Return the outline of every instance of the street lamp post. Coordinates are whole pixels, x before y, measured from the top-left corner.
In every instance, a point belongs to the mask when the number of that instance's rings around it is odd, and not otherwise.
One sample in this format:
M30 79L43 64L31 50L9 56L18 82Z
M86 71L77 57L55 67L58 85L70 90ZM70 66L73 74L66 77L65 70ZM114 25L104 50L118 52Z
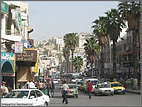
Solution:
M38 79L38 90L40 87L40 70L39 68Z

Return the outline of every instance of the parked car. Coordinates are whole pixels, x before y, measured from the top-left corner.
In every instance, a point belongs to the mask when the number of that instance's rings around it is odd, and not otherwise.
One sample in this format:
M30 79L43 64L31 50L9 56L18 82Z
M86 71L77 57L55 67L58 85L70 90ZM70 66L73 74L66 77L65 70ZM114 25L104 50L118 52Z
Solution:
M1 99L1 106L48 106L48 105L50 101L49 96L44 94L44 93L37 89L16 89L14 90L13 90Z
M84 81L84 91L87 92L87 88L88 82L90 80L90 81L92 84L92 92L94 92L94 90L97 84L99 84L100 81L97 79L92 78L92 79L86 79Z
M53 81L55 84L59 83L57 79L53 79Z
M122 84L116 81L115 82L111 82L110 84L113 89L114 89L114 93L120 93L125 94L125 89Z
M111 88L110 84L107 84L103 83L101 84L97 84L97 85L94 91L95 95L114 95L114 90L115 89Z
M45 78L45 81L51 83L52 79L51 81L51 78Z
M68 84L70 93L66 95L69 96L74 96L78 98L78 89L76 85L77 84Z
M77 84L78 90L79 88L80 87L82 82L84 81L81 80L76 82Z
M71 81L67 81L67 84L78 84L75 82Z

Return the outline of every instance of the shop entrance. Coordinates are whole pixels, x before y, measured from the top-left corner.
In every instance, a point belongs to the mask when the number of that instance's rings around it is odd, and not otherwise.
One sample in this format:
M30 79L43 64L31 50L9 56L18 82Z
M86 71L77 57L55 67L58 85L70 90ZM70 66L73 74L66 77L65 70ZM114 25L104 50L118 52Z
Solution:
M7 86L9 86L13 89L14 84L13 83L13 78L15 78L13 69L11 64L9 64L11 63L7 61L3 64L2 69L2 81L5 81Z

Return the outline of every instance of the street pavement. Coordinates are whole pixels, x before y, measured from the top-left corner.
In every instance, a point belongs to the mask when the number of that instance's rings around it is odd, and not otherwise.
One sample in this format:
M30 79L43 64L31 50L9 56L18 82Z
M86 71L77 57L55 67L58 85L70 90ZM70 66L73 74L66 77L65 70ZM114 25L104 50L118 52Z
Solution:
M61 86L61 84L56 84L55 94L55 98L50 98L50 102L49 106L114 106L112 107L117 106L127 106L132 107L137 106L141 106L141 95L139 94L129 93L125 92L127 93L124 95L116 95L116 94L113 96L94 96L92 93L92 98L90 99L88 98L88 94L87 94L83 92L79 91L79 96L78 98L72 97L68 98L68 102L70 103L66 104L63 104L62 101L61 93L61 89L59 89Z

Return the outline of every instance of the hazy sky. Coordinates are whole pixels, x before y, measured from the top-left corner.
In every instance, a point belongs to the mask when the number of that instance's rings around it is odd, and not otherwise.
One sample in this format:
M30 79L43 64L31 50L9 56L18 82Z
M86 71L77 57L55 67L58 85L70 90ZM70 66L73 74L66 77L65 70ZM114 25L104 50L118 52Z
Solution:
M38 40L46 40L53 37L58 36L63 36L68 33L74 32L89 32L91 33L93 29L90 27L94 24L91 23L100 16L104 16L106 11L110 10L112 8L117 8L118 2L114 1L24 1L29 4L29 10L30 26L33 27L34 31L31 33L30 34L30 38L31 38L37 41Z

